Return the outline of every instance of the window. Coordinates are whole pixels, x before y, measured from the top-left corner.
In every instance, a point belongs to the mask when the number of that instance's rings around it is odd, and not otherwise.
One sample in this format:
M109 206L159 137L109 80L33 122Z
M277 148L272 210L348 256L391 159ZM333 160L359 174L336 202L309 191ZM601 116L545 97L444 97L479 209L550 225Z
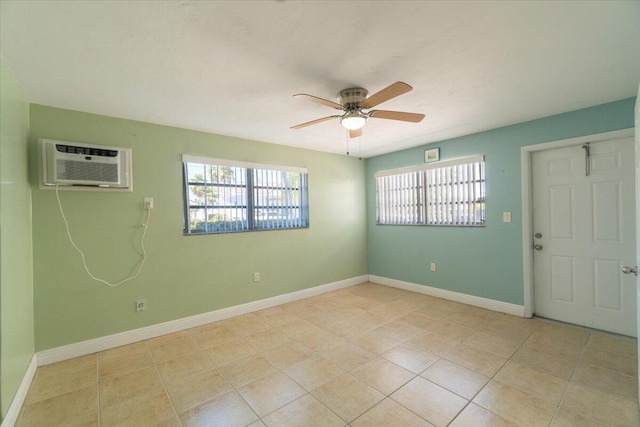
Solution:
M483 156L459 159L376 173L377 224L408 225L442 225L465 226L482 226L485 222L485 173Z
M424 171L412 171L410 172L400 173L381 176L376 176L378 224L419 224L424 223L424 198L425 194L424 187Z
M183 160L185 191L185 234L199 234L299 228L309 227L307 188L307 170L302 168L266 165L217 159L202 158L184 155Z

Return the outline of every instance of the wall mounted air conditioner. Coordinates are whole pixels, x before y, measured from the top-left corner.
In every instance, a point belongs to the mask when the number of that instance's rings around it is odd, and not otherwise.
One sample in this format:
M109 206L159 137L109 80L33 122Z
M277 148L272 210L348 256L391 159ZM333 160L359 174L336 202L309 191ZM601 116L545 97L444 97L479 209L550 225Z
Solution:
M40 139L42 157L42 188L49 186L69 186L88 187L96 189L107 188L132 191L132 154L130 148L112 147L70 142Z

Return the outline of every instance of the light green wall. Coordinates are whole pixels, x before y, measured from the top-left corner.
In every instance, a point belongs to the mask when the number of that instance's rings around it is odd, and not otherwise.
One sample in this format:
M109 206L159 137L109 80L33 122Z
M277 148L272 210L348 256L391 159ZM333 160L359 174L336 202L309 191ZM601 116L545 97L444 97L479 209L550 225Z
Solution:
M28 175L28 152L29 110L28 104L10 71L0 62L0 260L0 386L1 416L4 418L29 364L34 352L33 295L31 205L31 192Z
M524 146L634 127L633 112L635 97L620 101L428 145L367 159L367 208L369 273L376 275L521 305L523 304L523 292L521 162L520 148ZM484 154L486 165L486 227L477 228L412 226L381 226L375 224L375 186L374 175L376 171L424 163L424 149L440 147L441 160ZM512 211L512 223L502 223L503 211ZM429 272L430 262L437 263L437 272Z
M366 244L364 162L348 157L210 134L35 105L31 105L31 175L33 187L34 276L36 348L41 350L193 315L367 274ZM310 229L212 235L183 236L183 192L181 157L182 153L263 163L307 167L309 174ZM38 189L37 138L44 138L133 148L134 193L61 191L60 195L75 241L85 252L89 266L97 276L113 282L129 275L140 259L137 251L144 214L143 197L154 197L154 208L146 239L148 258L139 277L117 288L109 288L90 279L84 271L79 257L68 241L54 191ZM134 312L134 299L147 298L149 310L139 313ZM253 272L260 272L261 280L257 285L252 282Z

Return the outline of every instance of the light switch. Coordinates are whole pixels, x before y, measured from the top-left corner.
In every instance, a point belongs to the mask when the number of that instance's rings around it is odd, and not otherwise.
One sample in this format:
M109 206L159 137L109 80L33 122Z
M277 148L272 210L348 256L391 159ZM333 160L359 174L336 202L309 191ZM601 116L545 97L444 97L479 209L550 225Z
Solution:
M503 222L508 223L512 222L511 221L511 212L503 212Z

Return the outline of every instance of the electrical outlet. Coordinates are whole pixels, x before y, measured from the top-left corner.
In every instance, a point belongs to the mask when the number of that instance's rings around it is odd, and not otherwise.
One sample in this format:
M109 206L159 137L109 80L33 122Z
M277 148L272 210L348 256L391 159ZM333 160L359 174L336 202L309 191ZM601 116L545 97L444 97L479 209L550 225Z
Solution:
M137 312L145 311L147 308L147 300L145 299L135 300L135 308Z
M150 210L154 209L153 208L153 204L154 202L153 197L145 197L144 199L144 203L145 209Z
M260 273L258 272L254 272L253 275L253 281L255 282L259 282L260 280Z
M435 272L436 270L436 263L431 263L430 266L430 271Z

